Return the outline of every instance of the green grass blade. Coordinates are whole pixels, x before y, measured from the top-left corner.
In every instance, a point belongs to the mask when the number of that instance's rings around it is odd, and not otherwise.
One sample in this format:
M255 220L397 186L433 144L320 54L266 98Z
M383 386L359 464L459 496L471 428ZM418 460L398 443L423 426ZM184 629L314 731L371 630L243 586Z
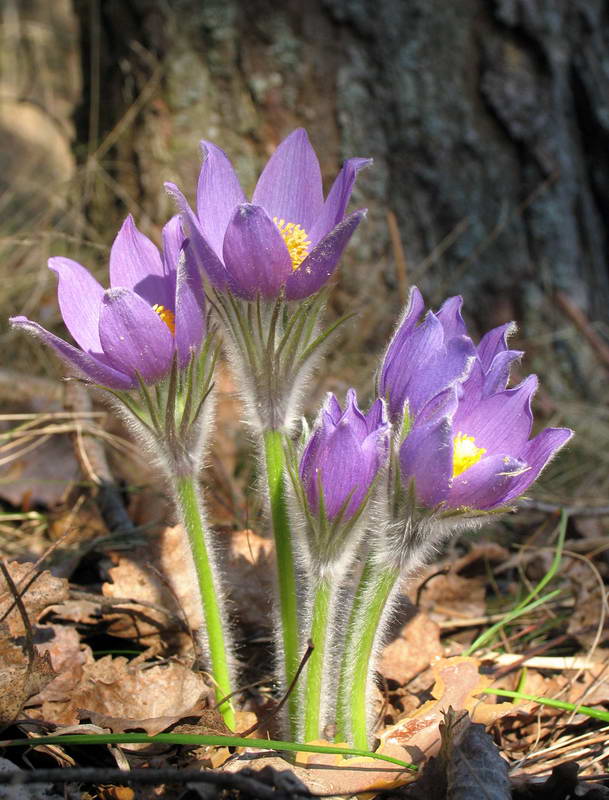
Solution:
M485 688L482 693L518 700L523 700L533 702L545 706L582 714L605 722L609 722L609 712L590 707L544 697L530 695L517 691L504 690L491 688Z
M202 746L247 747L282 751L307 752L359 756L387 762L409 770L417 770L417 766L383 754L350 748L297 743L278 740L244 738L236 736L181 734L158 734L154 736L135 733L133 734L75 734L40 736L33 739L14 739L0 742L0 747L23 746L35 746L43 744L70 744L77 745L100 744L122 744L163 742L169 744Z

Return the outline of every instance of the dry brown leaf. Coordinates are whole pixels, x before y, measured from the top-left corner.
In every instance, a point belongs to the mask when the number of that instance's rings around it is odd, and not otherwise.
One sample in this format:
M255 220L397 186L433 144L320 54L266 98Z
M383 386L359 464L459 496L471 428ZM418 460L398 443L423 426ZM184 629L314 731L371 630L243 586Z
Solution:
M48 654L41 655L35 651L28 654L22 645L14 641L10 635L8 628L4 623L0 623L0 726L8 724L15 720L28 699L42 690L55 676Z
M487 561L498 562L504 561L509 554L506 550L497 544L489 542L482 542L473 546L466 555L450 563L448 574L438 574L438 563L421 573L419 580L410 587L409 596L414 600L419 595L418 607L429 614L430 618L438 620L453 616L466 618L483 615L486 610L486 592L487 578L485 566ZM425 584L419 593L419 586ZM467 576L460 574L467 571Z
M56 676L41 692L31 699L28 705L44 703L43 718L53 721L53 703L67 701L83 677L85 664L93 664L93 653L89 646L81 643L79 635L75 628L64 625L48 624L37 629L37 636L52 634L51 638L40 644L36 644L36 649L41 655L48 654Z
M198 674L176 662L144 669L133 668L126 658L106 656L99 660L83 666L83 677L66 703L56 703L54 722L65 724L75 724L84 714L78 714L79 710L96 713L122 721L125 725L127 720L134 721L132 727L141 727L142 720L148 721L151 731L154 726L151 720L168 717L180 719L188 713L208 690L202 675ZM157 731L166 726L164 718Z
M418 613L405 624L397 638L384 649L379 666L379 670L385 678L395 681L401 685L406 684L419 673L423 670L436 658L443 655L443 649L440 639L440 627L424 613Z
M139 548L129 555L115 554L116 566L108 570L112 581L103 585L103 594L108 597L128 598L153 603L180 617L184 615L192 631L198 629L203 623L190 551L180 525L164 529L148 548ZM250 530L229 532L225 542L220 543L221 558L227 577L227 591L238 622L244 627L264 628L271 617L271 601L273 594L274 567L272 561L272 542L257 535ZM127 614L122 612L106 616L111 622L108 633L123 638L137 638L141 644L154 644L162 628L167 639L168 616L159 611L134 605L124 605L135 613ZM191 639L176 632L171 642L183 652L191 646Z
M456 657L449 659L438 659L433 666L436 683L433 690L434 700L424 704L419 710L385 731L380 736L379 752L407 762L418 763L439 751L441 739L439 727L444 719L444 714L451 705L456 710L473 711L476 719L483 718L487 723L507 714L518 714L519 708L509 703L484 703L474 696L489 684L489 680L478 673L479 663L474 658ZM416 774L393 765L368 758L347 758L327 754L309 753L297 753L295 766L291 766L275 755L247 762L248 767L259 771L269 764L279 770L291 769L296 776L311 792L362 795L407 784L416 779ZM243 762L232 761L225 766L228 771L236 771L243 767ZM332 745L320 740L319 744Z
M9 573L19 592L31 625L35 624L49 606L62 602L67 599L69 591L67 579L54 577L49 571L35 572L31 563L12 562L7 565ZM10 636L15 637L23 636L25 632L24 621L3 575L0 574L0 617L7 626Z

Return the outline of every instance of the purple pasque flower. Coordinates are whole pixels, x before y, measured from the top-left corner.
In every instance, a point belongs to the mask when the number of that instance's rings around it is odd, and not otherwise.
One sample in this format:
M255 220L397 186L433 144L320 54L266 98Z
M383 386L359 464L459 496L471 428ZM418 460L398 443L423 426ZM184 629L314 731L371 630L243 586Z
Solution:
M477 355L476 347L467 335L461 312L462 299L458 297L449 298L437 313L430 311L420 320L425 307L423 298L418 288L412 287L406 309L386 352L382 363L378 383L378 394L388 402L390 420L395 423L401 422L406 411L409 424L413 423L428 402L452 385L465 380Z
M288 300L302 299L316 293L330 278L348 241L367 211L359 210L345 217L345 213L357 174L372 159L353 158L346 161L324 202L319 162L304 129L297 129L281 142L268 162L257 183L251 203L247 201L231 163L223 150L207 140L201 143L204 158L198 181L195 214L177 186L168 182L165 187L175 198L182 213L195 255L213 287L221 291L229 290L238 297L252 301L257 295L275 299L283 289Z
M421 414L401 447L399 457L403 482L407 485L413 480L418 501L428 508L488 510L503 506L524 493L555 454L572 437L572 431L565 428L547 428L530 440L533 419L530 402L538 384L537 376L531 375L515 388L485 393L483 379L471 379L461 387L454 385L440 393ZM495 368L498 374L500 359ZM491 364L498 358L496 353Z
M138 385L137 374L146 384L153 384L169 373L175 353L180 367L184 366L199 347L205 334L204 293L199 273L184 238L179 217L175 216L163 227L163 253L137 228L130 214L123 224L111 247L109 268L111 288L105 290L82 265L68 258L54 257L49 260L49 267L58 275L58 300L64 323L79 347L75 347L25 317L13 317L10 321L13 326L28 330L54 349L63 360L94 383L117 390L131 389Z
M320 414L311 437L303 452L300 462L299 473L309 508L315 515L323 509L327 519L333 520L342 514L341 519L346 522L358 512L379 470L385 462L388 452L390 427L383 401L378 398L365 415L358 407L355 390L350 389L347 394L346 408L343 413L335 396L330 392Z

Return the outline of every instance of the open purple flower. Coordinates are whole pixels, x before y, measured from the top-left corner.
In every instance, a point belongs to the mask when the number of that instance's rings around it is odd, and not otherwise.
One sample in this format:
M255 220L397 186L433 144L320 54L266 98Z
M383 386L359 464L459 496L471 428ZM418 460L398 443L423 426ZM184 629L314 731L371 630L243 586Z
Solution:
M391 420L395 423L401 421L404 413L408 414L409 424L413 423L429 401L452 385L466 379L478 352L466 333L466 327L461 315L461 297L448 298L436 315L430 310L420 322L424 307L424 302L419 289L412 287L406 310L388 347L381 368L378 384L378 394L387 401Z
M200 346L205 333L204 294L200 276L184 240L179 217L172 218L163 229L163 253L138 230L132 218L128 216L114 241L110 255L110 289L105 290L83 266L68 258L58 257L49 259L49 267L59 276L58 299L64 323L79 347L75 347L24 317L13 317L10 321L13 326L28 330L54 349L63 360L93 382L113 389L122 390L137 387L137 374L147 385L159 381L169 372L175 353L182 368Z
M346 408L343 413L335 396L330 393L317 421L312 435L301 457L299 472L310 510L317 515L323 506L327 519L334 520L342 513L342 520L347 521L357 513L366 497L377 474L387 458L390 428L383 402L378 399L365 415L358 407L355 391L351 388L347 394Z
M401 446L400 459L402 479L407 486L414 479L417 498L425 507L432 508L490 510L506 504L524 493L555 454L572 437L572 431L564 428L548 428L529 440L533 421L530 402L537 387L537 378L533 374L515 388L491 392L484 389L502 373L499 365L508 358L499 355L509 352L500 343L490 364L485 360L484 347L479 361L489 367L485 373L483 367L462 386L454 385L443 391L430 403Z
M193 251L213 287L221 291L227 290L248 301L259 295L266 298L276 298L284 288L287 300L303 299L317 292L330 278L348 241L365 214L363 209L344 217L357 173L361 168L371 163L371 159L353 158L346 161L324 202L319 162L305 131L297 128L278 146L258 180L251 203L247 202L231 163L223 150L210 142L202 141L203 162L198 181L195 214L176 185L169 183L165 186L177 201L192 243Z

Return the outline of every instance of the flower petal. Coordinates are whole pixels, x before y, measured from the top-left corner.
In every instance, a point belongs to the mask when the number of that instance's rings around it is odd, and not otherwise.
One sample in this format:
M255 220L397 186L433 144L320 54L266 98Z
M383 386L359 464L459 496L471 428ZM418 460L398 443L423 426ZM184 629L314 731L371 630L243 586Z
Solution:
M206 275L213 287L220 291L224 291L228 284L226 268L203 234L200 225L199 221L182 193L174 183L165 183L166 190L172 196L181 212L182 223L191 243L193 254L199 266Z
M452 418L459 404L458 393L458 387L453 384L433 397L420 411L417 418L417 425L426 425L439 422L441 418Z
M336 428L332 435L327 438L318 455L317 461L323 492L326 513L329 519L335 518L346 501L350 497L345 513L345 519L350 518L357 510L370 487L369 474L369 465L362 451L361 446L349 424L342 422Z
M36 336L46 344L54 349L61 359L75 369L79 375L84 376L95 383L114 389L123 390L133 388L134 382L131 377L103 363L93 356L76 348L25 317L20 316L9 319L11 326L21 328Z
M491 364L497 353L502 352L508 349L508 337L517 331L517 327L514 322L510 322L493 329L487 332L482 338L478 346L478 354L485 372L489 370Z
M388 423L387 411L385 403L382 398L377 398L365 415L368 433L371 433L381 426L387 425Z
M574 432L565 428L547 428L528 442L518 456L527 465L528 470L516 478L503 502L506 502L523 494L536 479L549 462L556 454L569 440Z
M535 375L531 375L516 388L503 391L482 399L468 413L462 414L460 406L455 415L453 422L455 430L474 437L477 446L485 448L489 455L510 453L518 456L527 441L530 434L533 418L531 408L532 397L537 388L538 382Z
M454 479L446 501L447 507L456 508L461 506L480 510L489 510L505 503L514 483L527 467L523 461L504 454L496 454L482 459Z
M293 270L286 283L286 296L288 300L303 299L315 293L330 279L349 240L366 213L366 208L355 212L347 217L318 243L296 270Z
M197 213L202 234L213 249L218 257L222 258L224 235L235 208L247 201L232 165L225 152L211 142L201 141L203 161L198 180L196 197Z
M423 322L417 327L411 327L410 320L406 321L405 330L398 330L390 346L381 372L380 395L387 399L391 419L395 421L402 416L404 404L410 397L410 392L417 380L425 375L422 369L443 346L444 335L442 325L433 312L428 312ZM419 408L437 392L431 393L425 399L420 391L417 397Z
M365 416L358 407L356 395L354 388L350 388L347 392L345 410L340 419L338 424L345 424L349 426L356 438L361 443L365 439L369 432Z
M308 232L321 211L323 204L322 178L318 160L304 129L297 129L281 142L269 160L259 179L251 203L263 207L271 218L276 217L287 222L297 223Z
M160 304L171 308L174 298L167 281L164 267L157 247L143 234L137 228L130 214L125 220L115 239L110 252L110 284L112 288L123 287L131 290L146 300L149 305Z
M116 288L107 291L104 296L100 316L100 338L105 355L112 366L126 373L133 378L138 372L146 383L154 383L166 375L170 368L174 350L174 342L172 334L167 326L144 299L128 289Z
M419 362L413 357L413 370L418 370L409 383L407 391L410 412L415 418L427 402L452 384L460 382L466 377L475 357L475 348L472 341L466 336L459 336L451 339L435 353L430 353L423 363ZM414 346L417 330L411 338Z
M417 499L431 509L444 500L448 493L453 461L452 429L450 422L446 417L436 422L415 427L402 444L399 455L402 480L406 486L414 479Z
M242 298L251 300L258 294L267 298L274 298L278 296L288 277L292 272L292 262L286 245L277 227L262 207L250 204L241 204L235 211L228 226L224 241L223 255L228 275L229 286L232 292Z
M58 302L64 322L74 339L83 350L92 354L100 354L102 350L98 332L99 316L104 289L83 266L68 258L55 257L48 260L48 267L57 274L59 280L58 287Z
M351 158L345 162L333 184L319 215L308 232L311 242L315 245L329 232L342 221L351 196L357 174L363 168L372 164L372 159L364 158Z
M177 268L177 280L175 306L175 345L178 355L178 363L180 367L186 366L193 352L200 348L206 329L204 293L201 278L198 270L189 251L188 241L180 252Z
M462 316L461 311L463 301L461 296L454 296L446 300L436 315L443 325L446 341L454 337L467 335L467 331L465 323Z
M378 388L379 397L387 398L391 377L397 363L403 359L403 350L407 347L408 340L424 309L424 300L417 286L412 286L403 316L398 323L394 334L388 346L383 359Z
M497 353L493 359L491 364L484 378L483 391L483 396L489 396L505 389L509 381L511 366L514 361L518 360L524 355L523 351L506 350Z

